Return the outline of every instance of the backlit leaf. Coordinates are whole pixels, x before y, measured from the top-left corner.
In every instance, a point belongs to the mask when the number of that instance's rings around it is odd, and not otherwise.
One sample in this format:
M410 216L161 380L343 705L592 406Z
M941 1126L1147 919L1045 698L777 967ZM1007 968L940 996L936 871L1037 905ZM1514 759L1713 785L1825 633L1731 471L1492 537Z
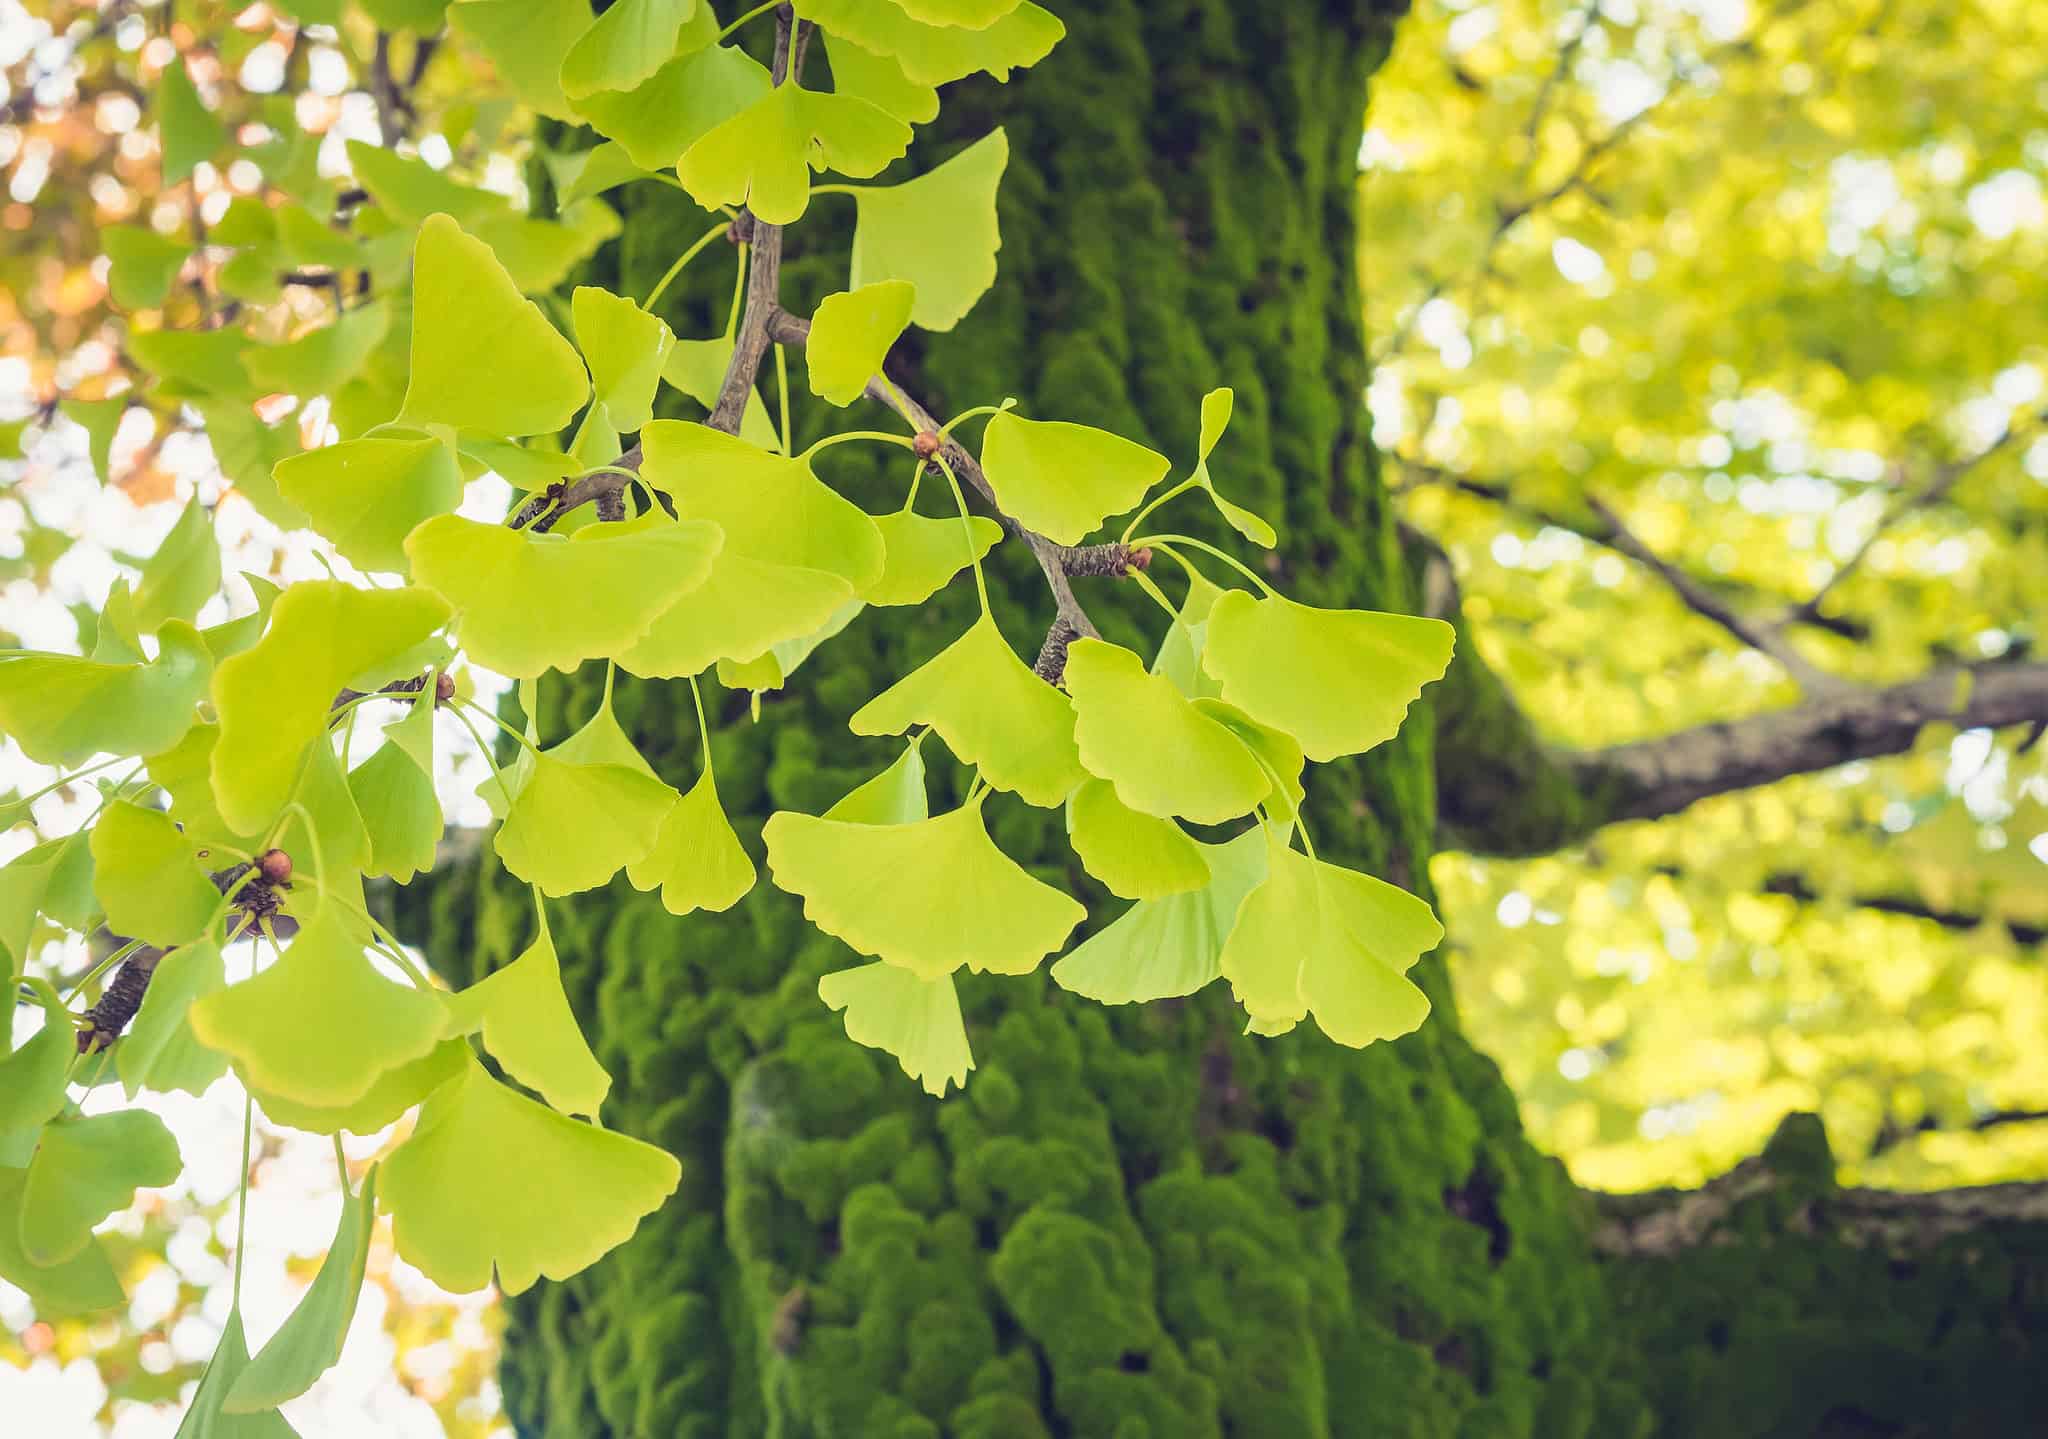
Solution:
M1271 791L1271 782L1235 733L1197 709L1163 676L1148 673L1136 653L1102 641L1082 637L1070 647L1064 676L1075 710L1074 734L1082 765L1093 775L1112 781L1123 804L1144 814L1214 824L1247 814Z
M572 121L577 117L560 85L562 58L594 22L586 0L463 0L448 7L448 23L494 62L501 78L517 97L537 112L558 120Z
M1004 82L1013 69L1033 65L1045 57L1065 34L1065 26L1045 8L1026 0L983 28L928 24L912 17L903 6L871 0L798 0L797 12L835 35L842 36L871 51L898 59L910 79L924 85L943 85L981 70Z
M906 745L901 755L888 767L848 793L825 812L825 819L850 823L883 825L906 824L929 817L926 771L921 752L925 731L919 731Z
M937 117L939 106L936 88L911 82L897 59L866 50L847 39L819 32L829 57L835 92L852 95L865 100L901 120L914 125L926 123Z
M250 1363L240 1309L231 1307L221 1335L174 1439L296 1439L296 1432L276 1410L247 1415L229 1414L223 1411L227 1397Z
M1029 973L1086 915L1085 909L1069 896L1033 878L988 839L979 801L938 817L906 824L866 825L784 811L772 815L763 830L775 884L803 897L806 919L864 954L874 955L929 979L946 976L963 963L976 970L1013 974Z
M449 998L450 1033L480 1033L484 1046L512 1077L539 1093L558 1110L595 1117L610 1086L610 1077L589 1049L566 996L556 951L543 919L534 941L511 963Z
M695 45L707 44L717 34L718 24L700 0L619 0L597 18L563 57L560 80L562 92L573 101L597 91L627 91L644 81L675 54L688 21L701 16Z
M153 309L163 304L193 247L185 240L162 235L151 229L136 225L118 225L102 229L99 242L110 260L109 291L115 303L123 309Z
M45 1011L42 1027L0 1060L0 1133L32 1129L57 1114L64 1106L66 1073L76 1055L75 1030L69 1013L48 981L32 976L23 980L31 996Z
M805 351L810 390L835 406L845 407L861 396L870 377L880 372L887 354L910 321L915 297L915 286L904 280L886 280L824 297L814 313Z
M964 1088L967 1074L974 1067L951 974L928 979L889 963L880 961L825 975L819 980L819 997L834 1011L844 1011L846 1032L854 1042L894 1054L907 1075L921 1082L927 1093L943 1099L949 1083Z
M680 1181L680 1166L674 1158L649 1144L558 1114L496 1082L472 1061L460 1078L429 1097L411 1138L386 1162L383 1189L398 1252L444 1288L463 1293L482 1289L495 1277L505 1294L520 1294L541 1277L567 1279L631 1237L641 1218L659 1207Z
M347 785L370 842L370 857L363 871L370 875L385 875L404 885L420 872L432 869L443 828L443 813L434 786L432 761L433 703L415 701L405 716L386 727L384 744L369 759L348 773Z
M1016 9L1021 0L893 0L903 12L915 20L934 26L955 26L977 29L985 28Z
M1062 544L1079 544L1108 517L1133 508L1170 467L1164 456L1106 431L1060 421L1032 421L1006 410L990 418L983 441L982 464L1002 508L1022 524Z
M686 191L706 208L744 204L765 223L787 224L801 217L808 203L812 162L854 177L874 176L908 149L910 126L883 110L852 95L822 93L787 84L773 89L693 142L677 162L677 173Z
M640 890L660 889L663 906L679 917L698 909L721 913L752 889L757 873L722 809L712 773L707 767L693 786L668 809L652 851L628 865L629 880Z
M284 1322L230 1385L222 1409L229 1414L260 1414L300 1395L339 1360L364 1281L376 1214L375 1200L379 1168L373 1164L354 1193L343 1186L341 1212L334 1237L310 1286Z
M554 898L602 885L628 863L645 858L654 847L674 798L674 790L644 772L616 764L576 764L545 752L534 759L532 772L517 793L493 845L509 871Z
M131 403L131 396L124 394L109 399L90 401L68 398L59 402L62 413L86 430L88 439L88 453L95 475L102 484L109 483L111 447L122 419Z
M460 1075L470 1060L471 1050L462 1038L450 1038L437 1043L426 1055L382 1072L361 1098L342 1106L304 1105L261 1090L253 1092L266 1117L274 1122L317 1133L331 1134L344 1129L358 1135L372 1134L394 1122L434 1090Z
M885 554L883 575L863 593L868 603L885 606L922 604L969 564L985 556L1002 537L1001 525L985 516L972 516L964 523L958 518L932 518L906 510L872 518L882 535Z
M140 631L153 634L167 619L193 621L202 606L219 590L221 579L220 547L215 536L211 511L194 497L145 566L133 593L133 617Z
M1219 387L1208 392L1202 401L1198 459L1193 475L1225 520L1248 540L1270 550L1278 541L1272 526L1261 517L1225 498L1217 490L1208 469L1209 457L1227 427L1232 411L1235 393L1229 388Z
M1120 897L1151 900L1204 887L1211 877L1200 845L1171 820L1135 811L1122 804L1108 780L1090 779L1068 798L1068 825L1071 842L1086 869Z
M1219 975L1222 949L1244 897L1266 877L1266 842L1256 827L1223 844L1198 846L1212 878L1202 889L1139 902L1055 964L1050 975L1065 989L1104 1004L1142 1002L1194 993Z
M168 815L121 800L104 809L91 834L96 891L105 907L108 924L115 932L165 948L198 940L221 905L221 893L193 857L191 846Z
M94 1225L133 1202L136 1189L171 1185L183 1169L176 1141L160 1118L143 1110L129 1109L91 1116L73 1114L55 1118L44 1125L23 1184L18 1234L23 1254L34 1265L52 1265L72 1257L88 1245Z
M209 940L182 947L162 957L155 966L140 1009L114 1049L116 1071L130 1099L144 1087L163 1094L176 1090L199 1096L228 1069L226 1057L200 1044L186 1020L191 1004L226 987L225 965L217 945Z
M592 374L596 400L605 407L613 427L625 432L637 431L651 419L653 400L674 339L666 324L629 299L595 287L579 286L572 296L573 324L577 342Z
M402 572L408 568L404 540L423 521L452 511L462 498L462 478L453 452L437 438L392 436L348 440L288 458L277 464L274 474L279 493L305 513L314 529L334 543L337 552L364 570Z
M600 133L624 147L635 164L647 170L664 170L673 165L696 141L767 94L770 88L769 70L733 46L710 46L670 61L629 92L597 92L575 102L578 114Z
M1276 595L1255 600L1248 592L1233 589L1216 600L1208 621L1201 666L1219 681L1223 698L1261 722L1296 736L1308 759L1321 762L1370 749L1394 736L1408 708L1426 684L1441 677L1449 664L1454 638L1451 626L1437 619L1366 611L1315 609Z
M733 351L732 343L722 338L699 340L680 340L675 343L663 373L664 380L701 404L707 412L715 407ZM754 447L772 451L780 449L780 438L757 387L748 390L739 437Z
M110 664L64 655L30 655L0 661L0 727L30 758L45 764L74 767L97 753L146 754L171 748L189 729L213 671L212 659L194 629L175 619L160 627L158 659L148 663Z
M120 1305L126 1297L103 1247L96 1241L89 1242L68 1259L52 1266L32 1263L21 1248L20 1223L27 1174L24 1168L0 1167L0 1277L27 1293L40 1319L58 1319Z
M995 196L1009 155L1007 136L1000 127L924 175L894 186L860 188L856 194L857 220L851 254L851 284L855 289L888 279L909 280L917 290L911 320L922 329L950 331L995 282L1000 239ZM943 227L930 223L934 213L947 216Z

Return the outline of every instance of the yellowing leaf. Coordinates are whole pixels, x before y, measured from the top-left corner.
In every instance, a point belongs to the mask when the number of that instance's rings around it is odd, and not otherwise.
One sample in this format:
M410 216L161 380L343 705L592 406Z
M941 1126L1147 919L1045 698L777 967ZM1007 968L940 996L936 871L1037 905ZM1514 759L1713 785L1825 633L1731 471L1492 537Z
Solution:
M861 824L903 824L926 819L929 814L925 766L920 752L925 732L921 731L907 743L901 755L885 770L856 787L825 812L824 819Z
M596 92L574 103L583 121L624 148L635 165L651 171L669 168L701 137L769 93L769 70L733 46L714 45L671 60L629 92Z
M637 431L651 419L653 399L675 337L664 322L628 299L595 287L579 286L573 293L571 310L576 339L593 376L596 401L604 406L614 428L625 432Z
M559 1114L496 1083L473 1061L461 1077L429 1097L412 1136L385 1164L383 1192L398 1252L442 1287L462 1293L482 1289L495 1275L505 1294L520 1294L541 1277L565 1280L631 1237L641 1218L656 1209L677 1186L681 1168L673 1156L640 1141Z
M1247 814L1271 791L1271 783L1245 744L1228 728L1198 710L1164 676L1148 673L1136 653L1103 641L1083 638L1071 644L1064 675L1075 713L1074 732L1081 763L1091 774L1112 781L1121 803L1144 814L1214 824Z
M657 618L644 636L615 656L621 669L644 678L678 678L696 674L716 661L752 662L769 653L777 644L816 632L855 596L852 586L839 574L754 559L738 553L720 553L706 582Z
M200 939L221 903L221 893L193 858L192 848L168 815L121 800L105 808L91 833L95 888L106 908L107 923L115 932L166 948Z
M247 980L194 1002L187 1014L194 1033L206 1045L229 1056L249 1087L290 1100L316 1106L344 1106L363 1098L381 1074L426 1055L441 1037L447 1011L439 995L386 979L371 963L360 940L348 929L338 904L328 903L302 925L280 959Z
M861 396L870 378L881 371L888 352L911 321L916 286L905 280L885 280L825 297L815 311L805 349L809 385L813 393L836 406L845 407Z
M1153 899L1204 887L1211 876L1200 845L1172 821L1126 808L1108 780L1090 779L1068 798L1068 824L1071 841L1085 868L1113 892L1125 898Z
M534 758L532 772L516 795L493 845L509 871L554 898L592 888L607 882L621 868L650 854L674 799L674 790L646 773L618 764L577 764L545 752Z
M727 910L751 889L757 875L753 864L739 842L721 806L711 770L707 767L690 790L677 799L663 820L653 849L644 857L628 864L629 879L637 889L660 889L662 902L667 911L680 917L701 908L712 913Z
M960 518L931 518L906 510L872 518L883 539L885 560L882 577L866 589L863 596L868 603L887 606L922 604L967 566L986 555L1002 536L1000 524L984 516L971 516L964 526Z
M981 70L1004 82L1013 69L1033 65L1046 56L1066 32L1062 23L1043 7L1025 0L991 23L978 28L926 23L913 17L906 6L869 0L799 0L796 12L835 35L842 36L868 50L897 58L911 80L924 85L943 85Z
M972 969L1012 974L1029 973L1087 914L1073 898L1031 877L988 839L979 801L936 818L906 824L866 825L780 811L763 828L776 885L803 898L806 918L864 954L874 955L929 979L946 976L964 962Z
M854 733L865 735L901 734L918 724L929 724L962 760L976 766L990 785L1017 793L1029 803L1047 807L1059 804L1085 777L1074 742L1072 709L1063 697L1019 660L988 615L983 615L961 638L857 711L849 723Z
M868 51L848 40L819 32L828 53L835 92L852 95L865 100L901 120L914 125L929 122L937 117L939 106L936 88L911 82L897 59Z
M819 996L834 1011L844 1010L847 1036L858 1043L894 1054L905 1072L935 1097L943 1098L949 1083L964 1088L968 1071L974 1067L951 974L928 979L889 963L879 961L820 977Z
M562 92L572 100L600 91L628 90L645 80L676 52L687 22L701 15L705 23L695 29L709 32L698 39L700 45L716 35L717 24L700 0L619 0L598 17L563 57L560 80Z
M1212 879L1201 889L1139 902L1055 964L1050 975L1065 989L1104 1004L1142 1002L1194 993L1218 976L1221 950L1244 897L1266 877L1266 842L1256 827L1221 845L1198 846Z
M405 572L408 563L403 541L423 521L452 511L461 500L462 480L454 453L437 438L396 436L348 440L281 460L272 472L281 496L304 512L315 530L333 542L338 552L364 570Z
M1209 617L1201 664L1220 683L1222 697L1259 721L1295 736L1308 759L1321 762L1370 749L1395 735L1408 707L1426 684L1441 677L1449 663L1455 636L1450 625L1432 618L1354 610L1321 610L1275 595L1256 600L1246 591L1232 590L1217 599Z
M1020 0L894 0L901 10L912 19L930 25L984 29L1017 9Z
M851 95L819 93L788 84L776 87L690 144L676 165L683 188L705 208L744 204L765 223L786 224L800 218L808 204L812 163L855 177L873 176L906 151L911 132L907 124L874 105Z
M185 734L196 718L195 708L213 672L211 657L192 626L175 620L161 626L159 658L149 663L112 664L64 655L29 655L0 661L0 727L30 759L49 765L76 766L97 753L148 754L171 748Z
M589 1049L564 991L557 954L543 916L536 939L511 963L448 999L451 1034L480 1033L485 1047L510 1075L543 1095L557 1110L595 1117L611 1083L610 1077Z
M1207 393L1202 401L1198 458L1193 476L1226 521L1248 540L1270 550L1278 541L1271 525L1259 516L1223 497L1216 489L1208 469L1209 457L1228 425L1234 402L1234 392L1228 388L1220 387Z
M950 331L995 282L1000 244L996 195L1009 154L1006 135L1000 127L924 175L891 187L862 187L855 195L857 219L851 254L851 285L856 289L892 278L911 282L917 291L911 320L922 329ZM937 228L929 223L933 214L945 214L946 224Z
M1133 508L1169 468L1169 461L1154 452L1110 432L1065 422L1026 420L1006 410L990 418L983 441L982 464L1002 509L1022 524L1062 544L1077 545L1107 518Z
M702 340L678 340L663 371L663 380L696 400L708 412L715 407L732 354L734 346L722 337ZM739 438L761 450L780 450L780 438L757 388L749 388L743 412Z
M591 394L582 360L533 303L523 297L488 245L468 235L446 215L433 215L422 224L414 258L413 321L410 377L401 415L415 425L438 423L510 437L563 428Z

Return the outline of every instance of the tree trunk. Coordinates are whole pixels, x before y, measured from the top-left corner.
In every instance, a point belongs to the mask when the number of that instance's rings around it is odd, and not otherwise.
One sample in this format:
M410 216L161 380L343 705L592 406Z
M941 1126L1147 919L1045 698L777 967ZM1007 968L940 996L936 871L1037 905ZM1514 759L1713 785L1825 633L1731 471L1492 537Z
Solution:
M615 1082L605 1122L667 1146L685 1165L681 1191L628 1245L585 1274L511 1301L504 1372L506 1405L523 1435L1182 1439L1317 1436L1646 1436L1657 1426L1590 1240L1592 1206L1524 1138L1499 1071L1462 1037L1439 961L1421 966L1436 1011L1417 1035L1355 1053L1306 1026L1279 1040L1248 1038L1221 984L1186 1001L1110 1009L1066 995L1043 976L961 980L976 1068L964 1095L932 1102L884 1054L854 1046L814 992L819 974L854 961L765 881L732 913L676 920L621 881L552 909L571 1000ZM1000 122L1011 136L998 286L960 328L897 357L920 395L939 414L1017 394L1030 414L1106 425L1187 462L1203 391L1232 384L1238 414L1216 468L1228 491L1279 524L1276 576L1304 600L1410 610L1417 605L1366 435L1356 159L1368 76L1385 54L1399 1L1104 0L1060 7L1071 32L1049 61L1010 82L957 85L925 164ZM960 632L973 601L962 583L922 612L868 612L749 718L743 695L713 705L720 789L750 849L773 808L819 811L893 754L845 731L851 709ZM1397 740L1361 760L1317 768L1310 817L1320 850L1424 892L1435 826L1430 705L1424 701ZM431 952L487 972L514 957L530 919L525 895L489 856L431 893ZM642 294L702 220L669 191L637 186L603 280ZM844 201L821 197L791 234L783 302L802 313L845 281ZM682 689L620 682L620 717L671 780L693 772L696 737ZM1000 845L1058 870L1104 920L1119 909L1067 860L1057 817L1007 799L991 809ZM1029 557L1006 544L990 568L998 620L1028 658L1053 615ZM684 336L717 332L729 300L730 270L677 289L668 316ZM861 468L842 447L826 476L875 511L899 502L908 473ZM1109 637L1140 645L1143 611L1101 578L1081 595ZM594 688L549 682L541 706L549 742L590 712ZM798 406L799 444L829 418Z

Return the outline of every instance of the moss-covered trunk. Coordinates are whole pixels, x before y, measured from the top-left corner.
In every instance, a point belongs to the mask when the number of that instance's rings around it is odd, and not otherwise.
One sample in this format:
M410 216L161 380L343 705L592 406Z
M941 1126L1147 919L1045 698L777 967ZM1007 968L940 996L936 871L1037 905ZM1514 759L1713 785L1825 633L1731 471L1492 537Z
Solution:
M962 982L977 1067L965 1095L933 1103L882 1054L853 1046L815 996L817 976L852 959L765 884L731 914L677 920L621 883L556 907L554 925L573 999L616 1084L605 1120L671 1148L685 1163L682 1191L627 1247L587 1273L512 1303L504 1391L521 1433L554 1436L957 1436L961 1439L1640 1434L1635 1388L1605 1375L1604 1298L1563 1172L1528 1147L1497 1071L1461 1038L1439 964L1424 961L1437 1011L1418 1035L1359 1054L1304 1028L1281 1041L1247 1039L1226 994L1117 1010L1074 999L1040 977ZM1060 7L1071 34L1048 62L1010 83L958 86L927 160L1000 123L1014 150L1002 197L1002 279L965 324L902 359L914 385L938 412L1017 394L1032 413L1110 426L1186 461L1204 389L1234 385L1238 416L1217 464L1235 495L1280 523L1285 584L1314 603L1403 608L1411 599L1365 429L1356 160L1368 78L1391 40L1392 6L1365 1L1089 0ZM714 718L720 787L749 845L773 807L819 810L893 752L845 732L852 708L959 632L972 597L962 585L923 612L867 613L751 720L736 696ZM1335 857L1421 888L1433 826L1427 706L1393 745L1318 773L1314 833ZM435 894L436 952L472 954L478 973L509 961L524 937L526 901L486 857L482 871ZM658 187L642 187L606 277L641 294L699 221ZM697 741L679 688L623 685L620 714L669 777L690 774ZM784 302L802 310L845 281L843 237L824 198L792 236ZM1052 612L1027 555L997 557L998 614L1020 652L1033 654ZM997 840L1018 856L1065 866L1052 817L1009 801L992 809ZM711 334L723 320L730 268L668 307L680 334ZM1139 644L1141 611L1099 579L1082 596L1110 636ZM898 501L905 475L840 466L827 476L876 509ZM594 695L557 684L543 695L549 739L586 715ZM1117 908L1075 869L1063 875L1105 918Z

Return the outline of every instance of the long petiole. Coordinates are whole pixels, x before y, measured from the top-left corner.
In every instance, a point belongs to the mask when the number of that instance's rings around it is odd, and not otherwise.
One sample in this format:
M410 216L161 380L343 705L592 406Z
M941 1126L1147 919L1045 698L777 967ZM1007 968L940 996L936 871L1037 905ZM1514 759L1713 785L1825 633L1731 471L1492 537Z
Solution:
M67 1007L79 997L87 985L95 978L122 961L144 946L144 941L131 940L89 968L63 998L63 1002Z
M642 308L651 311L669 285L684 268L713 241L729 231L728 223L720 223L707 231L685 249L658 281L643 303Z
M942 439L950 438L954 430L962 424L983 416L992 416L1002 412L1007 406L1002 404L977 406L962 412L940 426L938 432Z
M976 553L971 518L961 488L952 468L940 454L934 458L945 476L954 497L961 519L981 607L984 617L990 616L990 605L980 559Z
M1153 599L1176 625L1180 625L1181 619L1179 611L1151 579L1141 571L1132 568L1127 577L1133 579L1146 594Z
M537 757L541 754L534 742L525 735L505 722L492 711L470 700L458 700L457 704L460 709L472 711L488 719L500 729Z
M809 191L812 196L828 194L840 194L856 196L869 188L838 183L812 184Z
M1198 573L1184 557L1174 552L1169 546L1176 544L1186 545L1199 550L1225 562L1251 581L1268 596L1277 596L1277 591L1262 577L1239 560L1214 545L1196 538L1175 534L1161 534L1128 541L1132 548L1149 548L1165 553L1190 574Z
M699 729L705 775L712 777L715 785L715 776L709 740L709 734L699 682L696 675L692 674L689 678L691 692Z
M793 454L793 443L790 419L789 388L786 353L786 348L779 344L774 346L782 450L785 455Z
M764 2L745 12L724 27L715 38L715 43L724 41L745 24L776 7L780 0L764 0Z
M737 246L738 267L728 321L724 334L724 340L729 346L735 342L750 265L750 245L743 243Z
M30 794L7 802L8 806L20 805L26 807L41 797L97 771L111 767L128 757L116 755L86 766L67 775L62 775L48 784Z
M926 462L920 457L914 463L912 482L900 513L908 513L912 511L920 490L923 477L926 471Z
M1127 526L1121 537L1121 543L1129 544L1131 536L1145 519L1158 508L1191 488L1199 488L1199 481L1190 478L1147 501Z
M238 1311L247 1241L246 1221L253 1122L253 1098L246 1091L242 1132L240 1185L238 1198L235 1261L231 1302L231 1313Z
M451 712L469 735L498 785L508 813L514 801L510 789L481 736L459 707L453 707Z
M831 433L814 442L799 458L808 459L822 449L838 444L851 441L869 441L889 444L906 449L914 449L914 441L909 437L888 432L864 430Z

